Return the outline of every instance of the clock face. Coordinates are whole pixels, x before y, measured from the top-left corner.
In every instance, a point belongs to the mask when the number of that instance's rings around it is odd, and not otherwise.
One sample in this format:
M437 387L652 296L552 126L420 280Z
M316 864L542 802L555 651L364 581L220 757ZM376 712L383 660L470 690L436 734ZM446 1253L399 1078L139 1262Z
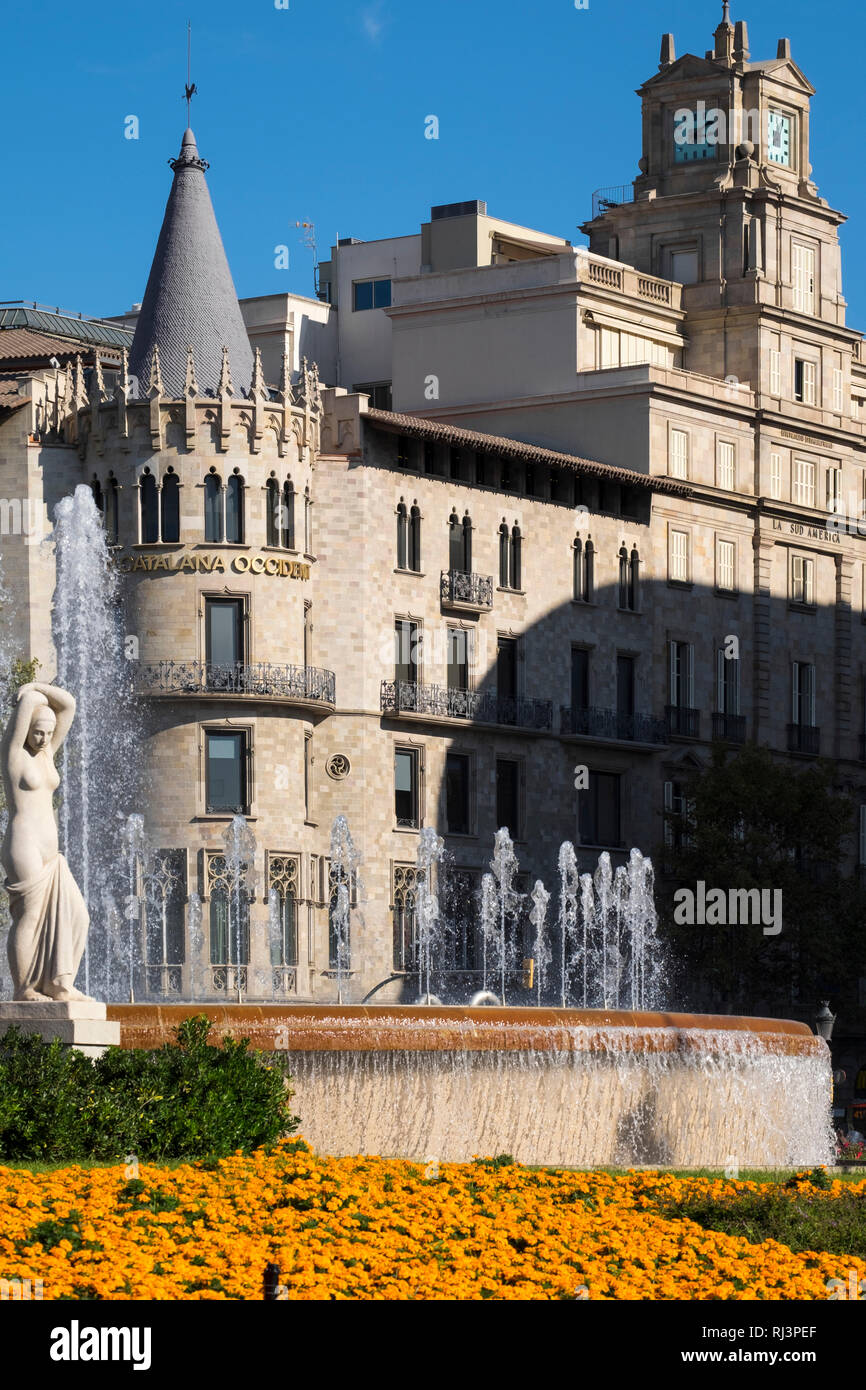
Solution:
M790 168L791 158L791 118L778 112L770 111L768 117L767 155L770 162Z
M717 160L719 156L719 117L721 113L705 111L701 102L698 112L682 109L677 112L674 119L674 157L677 164L681 163Z

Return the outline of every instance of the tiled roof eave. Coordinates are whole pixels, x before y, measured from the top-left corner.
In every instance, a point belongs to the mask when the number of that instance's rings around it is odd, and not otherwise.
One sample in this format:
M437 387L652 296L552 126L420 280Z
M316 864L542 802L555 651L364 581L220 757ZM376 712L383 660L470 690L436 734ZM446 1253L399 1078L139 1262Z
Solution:
M411 437L471 448L478 452L507 456L564 468L600 479L649 489L656 492L688 498L692 491L687 483L645 474L577 456L569 455L532 444L470 430L443 422L405 414L370 408L361 418L386 431Z

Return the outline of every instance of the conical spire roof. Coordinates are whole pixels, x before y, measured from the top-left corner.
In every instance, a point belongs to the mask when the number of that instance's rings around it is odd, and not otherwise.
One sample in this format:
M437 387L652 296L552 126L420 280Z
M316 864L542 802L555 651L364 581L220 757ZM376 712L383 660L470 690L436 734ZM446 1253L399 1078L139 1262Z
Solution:
M130 353L129 370L138 377L140 395L150 379L154 345L158 347L159 363L167 396L179 398L184 395L190 347L193 353L197 381L202 394L216 394L220 380L224 346L228 350L235 395L243 394L252 379L253 357L205 178L208 163L200 158L192 129L185 130L178 159L170 161L174 177Z

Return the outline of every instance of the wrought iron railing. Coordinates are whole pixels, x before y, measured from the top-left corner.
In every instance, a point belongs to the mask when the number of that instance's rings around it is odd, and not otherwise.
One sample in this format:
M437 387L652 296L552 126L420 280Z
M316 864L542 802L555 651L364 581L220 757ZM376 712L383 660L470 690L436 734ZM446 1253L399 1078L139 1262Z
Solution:
M787 741L788 751L817 755L820 750L820 727L802 724L787 724Z
M179 997L182 992L182 983L183 967L179 965L150 965L146 966L146 984L147 992L150 996Z
M284 966L273 968L273 990L275 995L282 996L297 993L297 968Z
M717 712L712 715L713 738L732 743L744 743L746 739L746 716L727 713Z
M700 722L701 714L700 710L684 706L666 706L666 717L669 736L700 738Z
M232 995L247 993L247 968L234 966L222 965L211 967L211 980L213 992Z
M448 603L459 603L478 608L493 608L493 577L453 570L441 572L440 592L442 601Z
M553 729L553 706L551 701L513 697L500 697L496 691L473 691L399 681L383 681L381 687L380 706L383 714L409 713L444 718L464 719L470 722L512 726L540 731Z
M563 735L595 737L594 738L662 744L667 741L667 728L664 720L645 714L624 714L612 709L591 707L585 708L574 708L564 705L561 709L561 731Z
M317 668L266 663L227 665L192 661L184 662L166 661L157 664L140 666L135 674L135 686L138 693L151 695L174 694L206 695L211 694L247 695L335 704L335 676L333 672Z
M595 190L592 196L592 219L604 215L610 208L635 201L635 196L633 183L621 186L611 186Z

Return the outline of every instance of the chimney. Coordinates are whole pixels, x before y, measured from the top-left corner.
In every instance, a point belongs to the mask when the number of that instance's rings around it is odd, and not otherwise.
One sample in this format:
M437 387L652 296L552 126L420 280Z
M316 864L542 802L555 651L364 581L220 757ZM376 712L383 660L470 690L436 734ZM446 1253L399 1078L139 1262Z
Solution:
M659 69L662 70L672 65L676 59L675 48L675 41L673 33L667 33L662 36Z
M791 46L790 39L783 38L778 40L777 55L777 59L791 59Z
M735 63L744 63L748 61L750 56L747 23L744 21L737 21L735 29L733 56Z

